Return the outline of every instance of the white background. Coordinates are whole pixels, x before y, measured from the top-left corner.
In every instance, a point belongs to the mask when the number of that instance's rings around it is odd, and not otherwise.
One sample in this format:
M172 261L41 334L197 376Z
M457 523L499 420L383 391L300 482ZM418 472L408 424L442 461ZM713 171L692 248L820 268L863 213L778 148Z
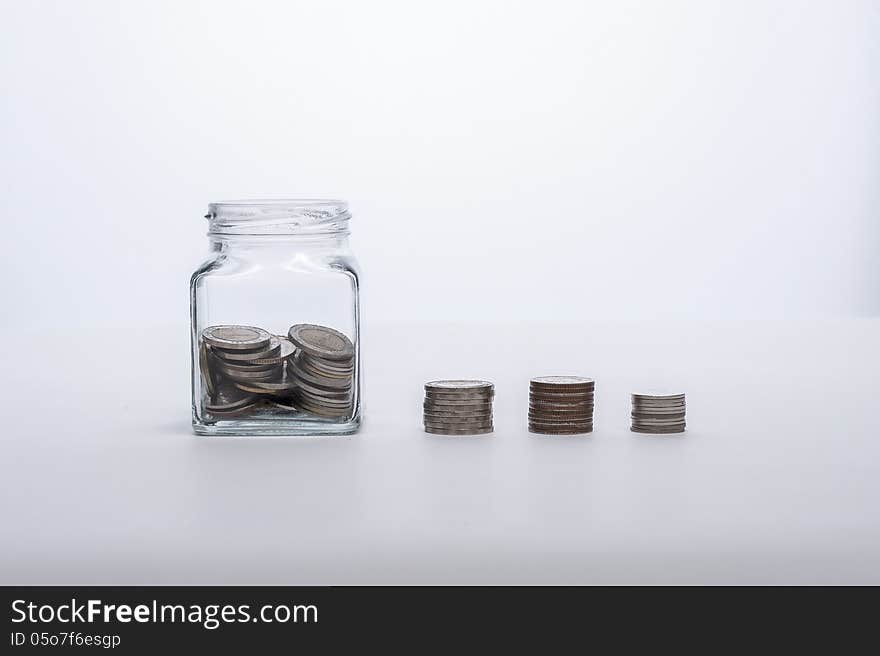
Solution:
M352 204L354 244L365 271L367 320L573 320L616 317L767 317L877 314L880 308L880 269L877 264L880 157L880 6L871 0L779 1L735 2L239 2L0 2L0 166L5 252L0 261L4 295L17 323L128 321L185 319L187 276L205 254L206 202L237 197L334 196ZM649 283L674 293L650 294Z
M0 504L0 583L880 583L880 461L875 380L880 369L879 315L880 5L873 1L429 3L0 2L0 205L3 217L0 287L4 300ZM353 242L364 272L365 427L356 437L316 440L194 439L189 428L188 278L207 251L205 205L223 197L339 196L351 201ZM420 430L422 383L440 377L482 377L496 382L495 433L487 438L428 437ZM596 431L587 437L551 438L529 435L524 422L529 376L571 373L596 378ZM687 391L688 430L683 436L645 437L629 432L629 391L657 385Z

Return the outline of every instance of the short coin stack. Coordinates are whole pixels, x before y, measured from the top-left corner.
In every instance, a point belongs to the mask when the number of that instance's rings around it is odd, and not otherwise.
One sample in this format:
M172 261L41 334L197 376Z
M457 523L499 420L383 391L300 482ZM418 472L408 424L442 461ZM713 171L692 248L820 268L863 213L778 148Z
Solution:
M530 391L528 419L530 432L534 433L560 435L590 433L593 428L594 394L595 383L593 379L574 376L543 376L530 379Z
M282 402L290 395L293 388L293 381L287 374L286 365L288 357L294 353L294 346L287 338L275 336L260 328L240 325L218 325L204 329L199 347L199 364L203 383L207 396L205 408L211 414L221 416L231 416L244 414L256 408L262 399Z
M295 403L298 408L319 416L337 417L349 414L352 408L355 352L353 343L345 334L328 327L309 324L298 324L289 329L288 336L297 349L289 363L289 372L296 385Z
M631 430L638 433L661 434L680 433L685 430L685 418L686 410L684 393L652 392L632 393Z
M440 380L425 383L424 415L424 430L428 433L446 435L470 435L491 433L493 429L493 410L494 386L491 382L476 380Z

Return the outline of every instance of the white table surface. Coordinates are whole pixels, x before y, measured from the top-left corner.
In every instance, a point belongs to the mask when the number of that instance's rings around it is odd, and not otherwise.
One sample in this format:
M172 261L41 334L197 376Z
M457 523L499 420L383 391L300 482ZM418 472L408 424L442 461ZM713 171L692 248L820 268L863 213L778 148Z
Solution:
M607 323L570 326L365 325L366 424L355 437L298 440L195 438L189 428L188 337L186 324L20 335L4 366L0 536L0 583L216 583L880 583L880 320L810 322ZM460 438L428 436L420 430L421 383L437 377L484 377L496 382L495 435ZM593 376L597 381L596 432L584 437L540 437L526 432L527 378L557 373ZM683 387L688 395L688 432L682 436L643 436L628 431L629 391L644 386Z

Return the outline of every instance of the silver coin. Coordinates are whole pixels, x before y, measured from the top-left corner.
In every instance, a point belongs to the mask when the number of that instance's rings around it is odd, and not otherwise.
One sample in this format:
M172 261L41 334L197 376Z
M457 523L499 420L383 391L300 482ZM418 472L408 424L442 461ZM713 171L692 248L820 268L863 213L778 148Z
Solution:
M220 387L209 402L205 404L205 410L214 413L231 412L247 406L256 400L256 396L252 394L245 394L240 391L233 388L225 387Z
M209 356L208 352L208 348L204 341L200 340L199 349L199 369L203 385L209 394L214 394L216 390L208 360Z
M531 379L529 385L530 392L593 392L595 388L595 384L592 379L573 376L544 376Z
M231 350L256 350L268 347L271 341L271 335L266 331L257 327L234 325L219 325L206 328L202 331L203 339L212 347Z
M633 392L631 395L634 400L659 401L683 400L686 394L679 392L658 391L654 392L642 391L644 392Z
M280 370L264 370L252 372L246 372L227 370L222 370L223 375L230 380L239 383L248 383L255 382L264 383L277 382L281 376Z
M312 385L320 389L327 388L332 390L339 389L346 389L351 387L353 383L352 376L346 378L328 377L316 374L301 366L301 362L297 355L291 360L291 370L297 378L303 381L308 385Z
M456 380L438 380L425 383L424 388L427 391L444 391L449 392L478 391L487 391L494 390L494 384L488 381L476 380Z
M248 373L272 371L280 369L279 365L275 364L263 365L248 363L239 363L225 362L221 360L218 363L218 370L224 373L232 372L233 374L240 372Z
M299 370L306 372L311 375L317 377L341 381L353 381L354 375L354 369L344 373L336 372L331 372L325 369L322 369L299 362L293 365Z
M426 421L421 424L426 428L433 428L434 430L457 431L467 431L482 430L486 428L493 428L494 426L491 421L483 421L478 423L466 424L452 424L445 422L432 422Z
M592 421L593 417L592 413L584 413L578 414L570 413L566 414L540 413L529 412L527 416L529 420L542 421L564 422L565 421Z
M530 401L528 405L529 409L544 411L552 411L567 412L591 410L595 407L595 403L546 403Z
M677 419L684 419L687 413L681 412L668 413L660 412L647 413L633 412L631 414L631 418L635 420L648 419L660 419L664 420Z
M645 426L647 427L652 426L662 426L679 425L686 421L682 418L660 419L652 419L632 418L631 423L632 425Z
M567 420L561 421L530 419L528 422L530 426L535 426L549 429L560 428L564 429L569 428L579 428L593 425L592 420L576 421Z
M494 392L473 394L475 393L459 393L453 392L447 393L427 391L425 394L425 400L458 401L491 401L494 397Z
M683 423L677 427L670 427L666 428L654 427L649 428L647 427L632 426L630 431L634 432L650 434L668 434L681 433L685 431L685 425Z
M424 416L422 420L425 425L439 426L451 426L470 427L476 425L491 425L493 422L493 416L469 418L465 421L461 418L448 418L442 417Z
M292 325L287 335L297 347L310 355L331 360L348 360L354 356L354 346L350 339L342 333L334 329L324 326L309 324Z
M308 389L303 387L299 381L297 381L295 396L310 400L315 403L337 405L343 405L350 404L353 397L352 391L340 393L328 393L316 394Z
M491 398L463 399L447 399L433 398L426 397L424 400L424 406L447 406L456 407L460 406L464 407L475 406L492 406L492 402Z
M436 419L427 417L422 419L425 425L431 425L435 427L466 428L477 426L480 427L486 427L492 424L493 420L491 417L486 418L466 419L461 418L455 419Z
M272 336L273 341L276 345L276 347L260 357L248 361L254 365L282 365L295 351L295 347L289 339L282 337Z
M568 399L564 400L552 400L529 398L529 407L565 409L590 408L595 407L595 401L591 399L587 400Z
M291 400L285 399L273 399L269 401L271 407L273 407L282 410L293 412L299 411L299 408L296 407Z
M307 412L318 416L335 418L339 417L348 416L351 412L351 406L344 408L333 408L318 406L314 406L308 403L299 401L297 405L300 409Z
M474 435L487 434L493 432L494 428L493 427L458 430L450 429L437 429L427 426L423 428L426 433L442 435L462 435L460 436L469 435Z
M530 389L529 397L533 399L560 400L576 399L591 400L595 398L595 393L592 391L569 391L557 390L549 391Z
M677 406L667 406L637 405L633 404L631 411L637 413L669 412L670 413L686 413L686 406L681 405Z
M247 349L233 350L217 347L212 347L215 354L224 361L235 363L247 363L257 359L271 357L280 351L280 343L277 336L271 335L269 344L263 347L255 349Z
M353 366L346 369L332 369L327 367L316 365L313 360L307 359L302 351L298 351L288 360L293 366L314 376L338 380L352 380L354 372Z
M212 416L219 417L233 417L248 414L262 407L258 401L254 401L250 403L233 410L225 411L213 410L209 411Z
M297 350L297 353L305 364L316 368L334 373L342 374L352 372L354 368L354 356L345 360L330 360L312 355L302 350Z
M667 410L671 411L684 412L687 410L687 406L681 403L673 405L665 405L661 403L632 403L632 409L636 412L651 412L655 410Z
M445 427L461 429L475 427L486 427L493 424L493 419L490 417L487 418L469 419L445 419L423 418L423 424L435 427Z
M297 383L283 370L279 380L265 381L236 381L235 385L238 389L258 394L271 394L291 391L295 389Z
M596 400L592 397L573 397L553 398L539 397L533 395L529 397L529 405L541 405L555 407L594 405Z
M312 352L298 348L297 352L301 353L308 361L314 364L333 369L342 369L351 368L354 364L355 357L353 353L344 358L330 359Z
M530 394L595 394L595 386L583 386L545 385L540 385L530 382L529 389Z
M572 412L592 410L595 406L593 403L571 404L546 404L530 402L528 406L530 410L546 411L551 412Z
M297 396L295 399L295 405L305 408L322 409L331 412L347 412L353 407L353 403L350 401L347 403L329 403L316 401L302 396Z
M441 407L423 406L423 414L428 415L437 415L450 417L463 416L470 414L484 416L493 416L493 409L490 407L472 407L462 414L456 414L453 412L449 412L450 408L446 406ZM460 407L456 410L462 410Z
M451 411L447 411L433 409L429 410L424 410L423 415L440 418L446 417L451 418L460 417L464 418L475 417L483 417L492 416L492 412L491 409L486 411L469 411L471 410L459 411L455 410Z
M291 373L303 387L309 388L315 390L326 391L331 393L351 390L353 384L351 379L330 379L315 377L299 369L293 369Z
M477 432L487 430L491 431L494 427L491 423L482 425L464 426L433 425L425 423L423 426L424 430L439 431L445 434L474 434Z
M339 412L344 412L350 409L354 405L352 400L345 402L329 402L318 400L300 395L295 396L295 405L300 407L317 408L321 408L328 411Z
M562 429L563 430L555 429L548 429L530 425L527 430L531 433L546 435L576 435L592 433L594 431L592 426L580 428Z
M529 419L528 424L531 427L536 427L547 430L571 430L589 428L593 427L593 422L590 420L557 422Z
M560 385L564 386L575 385L585 385L594 384L594 380L595 379L577 376L564 376L557 375L553 376L542 376L531 378L529 383L543 384L555 386Z
M320 399L335 400L348 399L351 395L351 387L341 388L335 390L331 390L319 387L306 382L295 370L289 374L295 380L297 389L311 396Z

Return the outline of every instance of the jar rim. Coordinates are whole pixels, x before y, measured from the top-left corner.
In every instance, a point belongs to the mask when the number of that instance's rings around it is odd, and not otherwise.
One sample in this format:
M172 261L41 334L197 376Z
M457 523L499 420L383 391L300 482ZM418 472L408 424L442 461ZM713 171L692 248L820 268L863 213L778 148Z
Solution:
M348 223L351 217L347 201L335 199L305 198L283 199L240 199L209 202L209 211L205 218L209 219L209 234L262 235L333 235L348 234Z

